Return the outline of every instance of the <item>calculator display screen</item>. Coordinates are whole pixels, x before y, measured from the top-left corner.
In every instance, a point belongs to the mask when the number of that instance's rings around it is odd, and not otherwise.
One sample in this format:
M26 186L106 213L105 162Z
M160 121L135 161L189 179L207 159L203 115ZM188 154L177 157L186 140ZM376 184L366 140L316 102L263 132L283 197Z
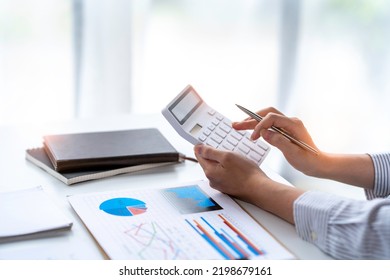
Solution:
M194 112L201 104L202 100L196 92L191 88L182 95L169 107L169 111L173 114L180 124L184 124L185 122Z

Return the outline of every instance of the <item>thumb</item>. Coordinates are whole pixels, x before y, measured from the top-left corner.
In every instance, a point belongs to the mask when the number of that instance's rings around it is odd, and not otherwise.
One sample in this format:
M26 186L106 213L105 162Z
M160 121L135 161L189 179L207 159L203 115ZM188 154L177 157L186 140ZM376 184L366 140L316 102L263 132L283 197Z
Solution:
M194 150L196 157L200 157L204 159L211 160L216 162L220 162L221 155L223 152L209 146L203 144L199 144L194 147Z

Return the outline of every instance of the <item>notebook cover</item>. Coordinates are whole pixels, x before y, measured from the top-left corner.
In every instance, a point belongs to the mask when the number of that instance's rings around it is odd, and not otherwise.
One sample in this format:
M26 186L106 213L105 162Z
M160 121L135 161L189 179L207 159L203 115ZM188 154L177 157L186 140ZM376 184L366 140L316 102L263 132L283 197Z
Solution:
M176 162L171 162L153 163L130 166L113 169L105 169L82 171L59 172L55 171L53 166L43 147L26 149L26 159L47 172L67 185L71 185L82 182L99 179L110 177L122 174L136 172L140 171L159 167L167 165L176 164ZM182 160L178 161L182 163Z
M122 167L149 163L170 162L175 162L179 161L179 154L176 150L161 133L157 128L146 128L144 129L136 129L116 131L93 132L68 134L48 135L44 136L44 148L52 163L55 170L61 172L78 171L102 168L118 168Z

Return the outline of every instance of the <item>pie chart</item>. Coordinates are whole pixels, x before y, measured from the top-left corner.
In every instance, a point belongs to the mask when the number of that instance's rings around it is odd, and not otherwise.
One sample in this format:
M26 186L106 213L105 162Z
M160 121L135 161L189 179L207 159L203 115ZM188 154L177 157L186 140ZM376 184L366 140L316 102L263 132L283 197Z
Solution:
M137 199L131 198L119 197L121 198L116 198L110 199L105 201L100 204L99 209L109 214L117 216L132 216L142 214L146 212L147 208L145 202L142 201Z

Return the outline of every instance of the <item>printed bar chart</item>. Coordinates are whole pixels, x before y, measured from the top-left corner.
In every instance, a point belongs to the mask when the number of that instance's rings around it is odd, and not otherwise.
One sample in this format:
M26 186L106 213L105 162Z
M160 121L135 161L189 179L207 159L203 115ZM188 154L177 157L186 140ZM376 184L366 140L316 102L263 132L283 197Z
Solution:
M191 221L187 218L186 221L203 239L221 255L226 259L249 259L254 256L264 255L265 253L262 249L258 248L253 242L222 214L206 218L202 216L200 219L195 219Z

